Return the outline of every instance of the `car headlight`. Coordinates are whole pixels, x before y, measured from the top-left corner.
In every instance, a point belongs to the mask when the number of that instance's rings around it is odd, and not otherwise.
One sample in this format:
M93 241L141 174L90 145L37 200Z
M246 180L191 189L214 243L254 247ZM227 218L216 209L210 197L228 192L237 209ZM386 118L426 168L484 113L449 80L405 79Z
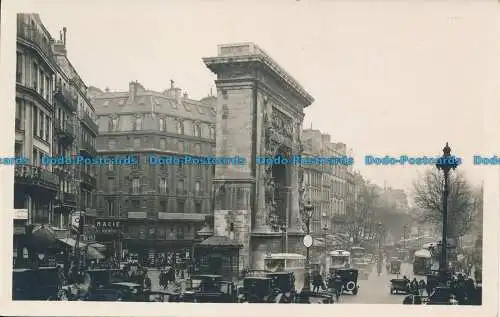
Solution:
M138 290L137 289L133 289L132 292L132 294L137 294L138 292Z

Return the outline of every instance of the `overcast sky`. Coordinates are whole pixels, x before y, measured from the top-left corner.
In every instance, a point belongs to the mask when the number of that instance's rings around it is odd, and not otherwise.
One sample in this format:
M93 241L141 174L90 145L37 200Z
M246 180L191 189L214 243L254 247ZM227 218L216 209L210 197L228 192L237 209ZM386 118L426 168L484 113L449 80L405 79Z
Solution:
M492 40L497 36L490 24L491 20L481 3L454 1L442 2L428 1L416 2L311 1L272 1L272 5L257 1L224 1L121 1L54 2L42 1L29 7L31 12L39 12L44 23L54 37L59 37L59 30L66 25L69 58L87 84L114 90L128 90L128 81L137 80L149 89L161 91L169 87L170 78L196 99L206 96L214 85L214 77L202 62L200 58L217 55L217 44L233 42L255 42L265 50L313 95L315 103L307 109L304 125L330 134L333 140L347 143L355 152L355 167L375 183L408 189L422 167L372 167L364 165L364 155L439 155L446 141L450 142L453 152L466 162L460 167L475 184L481 180L483 168L472 166L472 154L482 153L485 77L493 55Z

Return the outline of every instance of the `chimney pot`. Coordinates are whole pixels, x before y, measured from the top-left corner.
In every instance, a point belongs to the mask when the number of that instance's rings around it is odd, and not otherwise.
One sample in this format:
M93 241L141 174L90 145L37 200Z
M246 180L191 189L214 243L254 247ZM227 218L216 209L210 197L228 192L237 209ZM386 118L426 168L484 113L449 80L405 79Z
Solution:
M67 28L65 27L63 27L63 42L65 46L66 44L66 38Z

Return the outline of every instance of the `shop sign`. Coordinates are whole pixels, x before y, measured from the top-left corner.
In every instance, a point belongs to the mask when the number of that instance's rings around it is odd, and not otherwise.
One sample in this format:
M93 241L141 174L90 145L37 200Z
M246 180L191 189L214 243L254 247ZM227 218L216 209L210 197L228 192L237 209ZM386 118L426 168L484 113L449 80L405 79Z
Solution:
M104 233L110 233L115 232L120 229L120 221L115 220L97 219L95 223L96 228L97 232Z
M26 209L15 209L14 212L13 219L18 220L27 220L28 218L28 210Z

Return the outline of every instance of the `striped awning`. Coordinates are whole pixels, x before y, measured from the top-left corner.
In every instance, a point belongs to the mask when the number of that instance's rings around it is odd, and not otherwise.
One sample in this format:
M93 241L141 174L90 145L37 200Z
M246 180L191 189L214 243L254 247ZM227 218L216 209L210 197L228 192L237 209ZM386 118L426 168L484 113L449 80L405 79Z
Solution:
M63 238L58 240L74 248L76 244L76 240L72 238ZM79 242L79 247L82 248L86 247L86 244L81 242Z
M98 251L102 252L106 250L106 246L100 243L93 243L88 245L90 246L88 247L91 247L97 250Z

